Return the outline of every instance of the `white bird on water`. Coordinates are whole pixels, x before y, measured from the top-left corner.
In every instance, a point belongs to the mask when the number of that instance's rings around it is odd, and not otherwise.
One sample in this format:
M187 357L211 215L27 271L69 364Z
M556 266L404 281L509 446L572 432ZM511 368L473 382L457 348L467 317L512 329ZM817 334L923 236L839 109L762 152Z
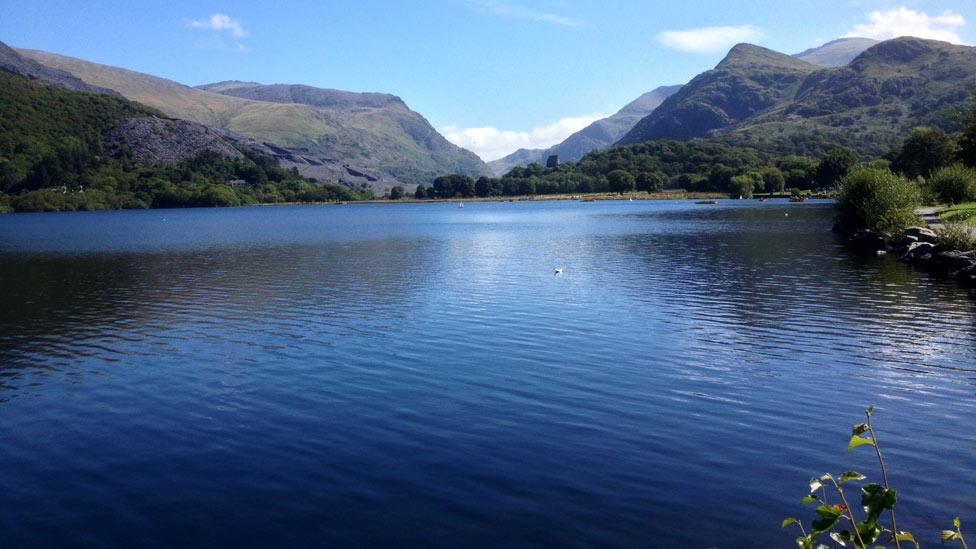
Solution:
M554 269L554 275L558 276L558 275L562 274L564 269L562 267L558 267Z

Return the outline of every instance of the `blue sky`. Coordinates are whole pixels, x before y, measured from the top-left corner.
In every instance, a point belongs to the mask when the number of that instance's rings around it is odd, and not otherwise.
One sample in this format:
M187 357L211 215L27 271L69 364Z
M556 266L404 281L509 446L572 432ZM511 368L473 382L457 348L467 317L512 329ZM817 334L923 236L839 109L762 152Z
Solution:
M732 44L745 40L791 54L844 35L865 35L880 38L908 34L976 44L976 0L886 2L874 0L765 1L565 0L377 0L288 2L123 1L1 0L0 5L0 40L14 46L41 49L158 75L192 85L228 79L305 84L358 91L377 91L397 94L447 136L490 160L521 146L545 146L556 142L597 117L608 115L641 94L660 85L682 83L718 62Z

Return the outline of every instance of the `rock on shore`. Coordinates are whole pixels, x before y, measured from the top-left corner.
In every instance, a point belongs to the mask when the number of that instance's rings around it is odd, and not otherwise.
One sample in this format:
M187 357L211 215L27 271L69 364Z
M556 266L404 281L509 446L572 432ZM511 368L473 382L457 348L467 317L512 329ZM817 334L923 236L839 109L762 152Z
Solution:
M937 242L937 234L931 228L914 226L906 228L890 247L883 235L869 230L861 230L849 235L850 243L859 249L876 252L880 255L887 253L894 254L901 261L911 264L917 268L956 280L962 285L969 288L976 288L976 252L966 252L941 248ZM841 232L836 226L835 231Z
M901 261L907 262L921 269L943 276L955 279L965 287L976 288L976 252L964 252L957 250L942 249L936 242L936 233L930 229L922 227L910 227L904 231L891 251L897 255Z

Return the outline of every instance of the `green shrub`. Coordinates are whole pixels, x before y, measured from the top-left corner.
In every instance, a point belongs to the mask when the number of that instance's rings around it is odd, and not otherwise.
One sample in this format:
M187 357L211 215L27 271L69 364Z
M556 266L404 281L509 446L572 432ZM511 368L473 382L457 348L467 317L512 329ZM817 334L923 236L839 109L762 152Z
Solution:
M976 250L976 237L970 228L962 224L956 223L948 223L943 227L936 230L937 235L936 242L940 247L949 250L968 251L972 251Z
M836 546L863 549L882 547L893 542L896 549L912 546L918 549L919 545L913 534L898 527L895 514L895 507L899 500L898 493L889 483L888 471L872 419L874 407L866 409L866 422L853 425L847 452L863 447L869 447L874 450L881 473L881 482L865 483L867 476L856 471L848 471L837 474L826 473L810 480L808 494L800 500L802 504L814 507L815 518L809 522L809 530L800 518L788 517L781 522L781 528L796 526L802 535L794 539L800 549L811 549L830 546L818 543L818 539L825 535L835 542ZM955 541L964 549L969 549L962 533L960 519L956 516L952 523L953 529L941 530L941 540L943 544ZM860 505L855 507L855 497L860 492ZM862 483L857 490L857 483Z
M930 187L941 201L952 204L976 200L976 169L968 168L961 165L956 165L940 169L933 173L929 181Z
M889 237L917 221L913 210L920 204L920 194L917 185L893 173L889 170L866 167L857 167L842 179L838 191L838 207L841 225L848 230L869 229Z
M733 198L742 197L747 199L752 198L755 190L763 187L764 183L762 175L757 172L754 171L744 174L731 177L729 190L730 194Z

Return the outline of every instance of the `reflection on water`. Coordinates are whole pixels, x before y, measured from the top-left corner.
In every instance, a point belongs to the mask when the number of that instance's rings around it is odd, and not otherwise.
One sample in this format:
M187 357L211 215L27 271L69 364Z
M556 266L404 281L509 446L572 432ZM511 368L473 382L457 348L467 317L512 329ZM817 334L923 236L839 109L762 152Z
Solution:
M901 502L900 518L932 545L947 516L974 517L976 434L976 302L961 289L911 271L890 259L852 255L829 233L830 205L729 202L709 207L684 203L478 203L462 210L442 204L14 215L0 217L0 376L0 545L295 545L419 543L430 545L595 545L770 546L792 542L777 526L783 516L796 514L807 477L828 470L874 470L867 454L845 454L847 428L873 402Z

